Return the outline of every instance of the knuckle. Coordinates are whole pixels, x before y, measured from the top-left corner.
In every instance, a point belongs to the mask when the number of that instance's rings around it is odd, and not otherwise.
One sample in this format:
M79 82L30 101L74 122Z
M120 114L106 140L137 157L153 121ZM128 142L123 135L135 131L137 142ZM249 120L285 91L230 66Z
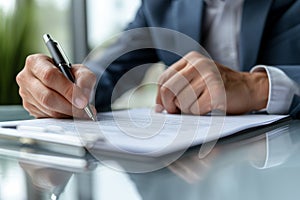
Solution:
M189 56L194 56L200 54L196 51L191 51L186 55Z
M160 92L162 96L164 96L169 93L170 93L170 89L166 86L164 85L160 88Z
M41 61L47 60L48 58L47 56L40 54L34 54L27 56L25 62L25 68L34 68L35 65L36 67L37 63L39 63Z
M28 111L30 113L31 113L31 109L29 108L31 108L30 104L26 101L23 100L23 105L24 109Z
M78 66L74 67L73 65L72 68L74 74L79 77L84 76L86 76L86 70L84 69L78 68Z
M57 70L54 68L45 68L45 69L41 71L41 77L43 81L46 85L48 85L52 84L56 77L55 74Z
M69 100L71 100L73 95L74 88L70 86L69 86L65 88L64 92L63 92L65 97Z
M215 76L215 75L212 71L208 71L204 74L204 78L207 80L214 80Z
M28 66L29 67L35 64L37 60L38 56L38 54L35 54L27 56L25 62L25 66Z
M21 88L19 88L19 94L23 99L26 95L25 91Z
M196 62L195 61L194 65L199 71L202 67L206 67L210 65L210 61L206 58L205 57L202 57L198 58Z
M184 70L182 73L183 73L183 76L191 74L198 73L198 72L195 65L188 65Z
M158 85L162 85L165 81L165 77L162 75L161 75L158 80Z
M209 71L213 71L213 70L216 66L213 61L214 60L208 59L210 58L202 57L204 58L199 58L198 60L199 66L201 66L206 67L210 69Z
M52 100L52 92L46 90L46 91L43 92L40 96L40 100L42 105L43 105L47 108L51 107L53 101Z
M36 118L40 117L40 115L35 112L34 109L33 105L32 105L27 101L23 101L23 105L24 109L28 112L30 116L32 116Z
M21 71L21 72L17 74L16 79L16 81L19 86L24 82L24 78L23 71Z

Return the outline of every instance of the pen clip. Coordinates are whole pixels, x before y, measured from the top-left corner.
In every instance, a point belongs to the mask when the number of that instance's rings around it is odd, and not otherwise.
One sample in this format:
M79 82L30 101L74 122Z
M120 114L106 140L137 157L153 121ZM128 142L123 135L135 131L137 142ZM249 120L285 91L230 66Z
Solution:
M70 62L68 58L65 53L65 52L61 46L56 40L55 42L57 46L57 47L61 53L62 56L66 62L65 64L70 68L72 67Z

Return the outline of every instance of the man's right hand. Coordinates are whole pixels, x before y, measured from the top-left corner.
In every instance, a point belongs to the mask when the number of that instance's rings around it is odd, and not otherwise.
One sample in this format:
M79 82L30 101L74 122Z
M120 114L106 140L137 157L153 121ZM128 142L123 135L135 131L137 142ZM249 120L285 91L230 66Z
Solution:
M86 67L82 65L72 65L72 72L76 81L76 85L65 77L54 64L51 58L47 56L39 54L27 56L25 66L21 72L17 75L16 80L19 86L19 93L23 101L23 107L33 116L37 118L53 117L54 118L67 118L71 117L88 118L83 109L89 102L90 95L96 83L96 76ZM95 108L93 112L96 112Z

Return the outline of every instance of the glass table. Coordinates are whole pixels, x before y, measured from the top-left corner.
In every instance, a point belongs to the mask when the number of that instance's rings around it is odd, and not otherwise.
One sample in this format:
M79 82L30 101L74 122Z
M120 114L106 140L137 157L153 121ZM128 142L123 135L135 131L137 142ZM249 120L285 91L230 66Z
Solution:
M232 137L219 141L209 154L203 158L199 158L199 148L195 147L184 153L178 160L163 168L142 173L127 173L114 157L103 163L87 154L83 157L72 157L65 155L45 153L29 147L12 147L2 142L0 146L0 199L25 199L62 199L66 200L93 199L128 199L132 200L139 199L154 200L177 199L191 200L206 199L212 200L223 199L237 200L246 199L295 199L300 197L299 187L300 183L300 120L293 120L275 129L260 133L252 137ZM13 116L13 112L22 112L22 107L14 110L0 109L0 115L2 120L5 113L9 116ZM133 159L128 160L132 165L139 164L143 161L137 161ZM26 119L26 114L24 113L22 119ZM118 165L118 171L114 167Z

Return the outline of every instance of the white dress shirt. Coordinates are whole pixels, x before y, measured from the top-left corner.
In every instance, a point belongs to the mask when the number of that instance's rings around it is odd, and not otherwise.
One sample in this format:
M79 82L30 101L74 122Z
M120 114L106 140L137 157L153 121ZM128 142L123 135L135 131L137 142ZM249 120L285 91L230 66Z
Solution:
M203 45L211 57L216 61L235 70L240 70L239 44L242 13L244 0L205 0L205 9L203 29L204 41ZM286 114L289 110L294 94L300 94L300 86L298 85L292 80L281 70L275 67L262 65L254 66L251 72L261 71L265 70L267 73L269 81L269 96L266 109L269 114Z

